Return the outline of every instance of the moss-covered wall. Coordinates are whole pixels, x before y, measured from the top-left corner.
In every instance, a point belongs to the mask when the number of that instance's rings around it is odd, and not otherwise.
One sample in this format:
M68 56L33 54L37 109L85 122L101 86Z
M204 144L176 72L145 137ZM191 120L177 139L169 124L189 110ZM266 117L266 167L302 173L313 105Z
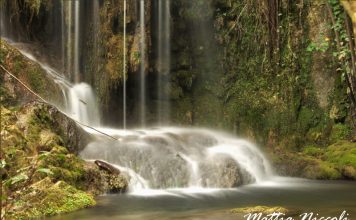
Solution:
M279 1L278 10L277 26L269 27L268 6L264 1L260 5L253 1L241 1L237 2L221 0L209 2L203 6L199 5L199 1L192 3L185 1L179 1L174 6L173 28L174 32L173 49L173 88L179 95L172 100L175 111L172 115L174 123L189 123L200 126L212 126L234 131L239 135L247 137L268 148L280 147L298 150L309 144L325 146L331 142L330 137L334 126L344 126L351 129L351 107L340 63L336 54L340 55L336 43L335 34L332 28L332 15L328 12L329 1ZM190 9L195 12L201 9L208 13L189 13Z

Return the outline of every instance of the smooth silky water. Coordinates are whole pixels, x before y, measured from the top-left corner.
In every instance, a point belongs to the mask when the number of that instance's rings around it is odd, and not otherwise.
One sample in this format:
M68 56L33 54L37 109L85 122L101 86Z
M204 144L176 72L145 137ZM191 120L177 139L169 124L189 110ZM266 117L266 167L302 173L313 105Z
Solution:
M232 208L240 207L261 205L276 206L282 206L301 210L303 212L313 212L323 216L339 216L344 209L350 214L349 219L356 219L356 185L354 182L326 181L312 181L300 179L288 178L279 178L257 185L252 185L231 189L202 192L192 192L181 190L176 190L161 191L161 194L141 195L128 194L118 195L106 195L98 197L98 206L86 209L70 214L53 217L48 219L54 220L61 219L65 220L84 219L92 220L97 219L105 220L122 219L166 220L167 219L224 219L228 220L245 219L242 214L231 214L229 210Z

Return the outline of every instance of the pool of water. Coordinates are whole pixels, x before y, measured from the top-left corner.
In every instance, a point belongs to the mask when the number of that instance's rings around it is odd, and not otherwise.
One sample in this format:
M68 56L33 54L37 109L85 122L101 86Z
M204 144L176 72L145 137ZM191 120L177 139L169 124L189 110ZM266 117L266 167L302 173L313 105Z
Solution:
M79 219L98 220L122 220L136 220L140 219L145 220L191 219L198 220L216 219L223 220L232 220L245 219L242 214L232 214L229 210L233 208L262 205L273 206L281 206L300 210L301 213L310 212L318 213L318 216L337 216L338 220L341 213L345 210L348 214L348 219L356 219L356 182L338 181L315 181L291 178L275 178L275 179L256 185L250 185L234 189L225 189L221 190L215 189L177 189L135 192L130 194L116 195L105 195L98 197L98 203L96 207L86 209L64 215L47 218L53 220L75 220ZM293 219L302 219L298 216Z

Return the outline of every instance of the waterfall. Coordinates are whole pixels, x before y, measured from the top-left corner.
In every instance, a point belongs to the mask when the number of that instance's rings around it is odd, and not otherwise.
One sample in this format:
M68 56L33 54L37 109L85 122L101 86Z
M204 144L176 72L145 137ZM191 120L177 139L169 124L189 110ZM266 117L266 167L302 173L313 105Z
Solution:
M80 22L79 24L80 14L80 0L76 0L75 3L75 22L74 41L74 82L78 83L80 82L79 69L79 43L80 35L79 28Z
M219 132L202 129L174 128L161 128L157 129L147 129L136 131L132 130L128 131L107 129L100 129L104 132L117 137L120 141L113 141L106 139L98 138L98 141L90 143L81 153L81 157L85 159L101 159L130 171L127 175L134 177L134 182L130 186L132 191L141 190L143 185L150 189L187 188L230 188L249 183L261 182L271 177L273 173L270 164L257 147L246 141ZM141 184L136 183L141 180Z
M62 111L72 118L78 121L83 124L93 126L100 126L100 118L99 109L96 100L95 94L90 85L85 83L73 84L68 80L60 73L44 63L35 58L26 48L22 48L24 45L17 43L12 43L12 46L15 46L24 56L33 61L39 64L43 70L45 70L48 75L55 83L59 85L62 90L63 96L64 106L59 103L51 103L58 107Z
M63 13L63 19L62 19L65 24L62 25L63 30L62 31L62 36L66 31L67 33L65 46L63 45L67 52L66 64L67 64L66 72L70 77L73 82L78 83L80 82L80 0L73 1L65 1L67 6L65 11L68 13ZM72 7L74 3L74 8Z
M140 116L141 126L143 127L145 126L146 116L146 90L145 69L145 20L145 9L144 0L140 0L140 37L141 35L140 44Z
M99 113L94 93L92 90L91 86L85 83L80 83L73 86L69 89L69 107L65 110L71 117L84 124L94 126L99 126L100 120Z
M72 71L72 33L72 1L66 1L67 5L67 13L68 11L67 20L67 29L66 27L67 32L66 45L67 57L66 61L67 65L66 73L70 76Z
M170 0L158 0L158 49L158 66L157 64L158 72L158 103L157 107L158 117L158 121L160 125L161 125L169 122L170 108L169 100L170 92L170 31Z
M70 79L38 60L19 45L12 45L20 49L21 53L40 65L48 74L62 89L65 106L55 103L64 113L83 124L92 126L101 131L117 138L115 141L91 129L84 127L86 131L92 133L96 138L80 154L82 158L90 160L102 159L119 168L121 172L129 176L130 190L136 192L147 189L193 188L197 189L208 188L230 188L251 183L261 182L270 178L273 174L270 164L260 150L251 143L220 132L202 129L161 127L156 129L126 130L126 87L127 71L126 0L124 0L124 7L123 30L124 34L123 45L123 126L123 130L112 129L101 127L99 111L94 92L90 85L80 82L80 35L79 31L80 9L80 0L63 2L62 9L62 45L66 50L62 52L62 56L66 56L66 70ZM161 124L168 123L170 111L169 101L170 49L170 0L158 0L158 23L157 44L158 54L157 58L158 82L158 117ZM145 125L146 93L145 70L146 52L145 7L144 0L140 0L140 51L141 55L140 72L141 82L140 86L141 124ZM97 0L93 4L94 12L94 29L98 31L99 19L97 13L100 7ZM98 47L98 40L94 37L94 49Z
M61 56L62 62L62 69L64 72L65 68L65 46L66 42L65 35L66 26L65 17L65 3L64 1L60 1L61 7L61 40L62 58Z
M100 28L100 9L99 0L94 0L93 3L93 15L92 13L93 19L93 29L94 47L94 52L95 60L97 65L98 61L100 55L99 46ZM97 71L100 68L96 68Z
M5 2L0 2L0 36L3 37L7 37L6 29L5 24L5 12L6 14L5 7Z
M126 106L127 108L126 101L127 96L126 94L127 90L126 85L126 14L127 2L128 1L124 0L123 23L123 128L126 129Z

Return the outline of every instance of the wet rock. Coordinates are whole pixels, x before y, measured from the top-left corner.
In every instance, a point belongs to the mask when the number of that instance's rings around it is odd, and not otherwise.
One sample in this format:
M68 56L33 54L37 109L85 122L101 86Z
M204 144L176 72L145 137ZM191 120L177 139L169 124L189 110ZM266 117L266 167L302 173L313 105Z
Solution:
M237 164L233 159L223 156L215 156L213 159L215 163L208 163L210 162L205 163L200 166L201 172L202 181L202 185L206 187L231 188L237 187L246 184L254 182L254 178L250 175Z
M53 129L63 140L64 144L71 153L77 154L92 140L92 136L83 130L84 129L75 122L75 121L64 114L55 107L47 104L35 102L31 102L24 107L27 108L35 107L34 112L35 116L39 120L49 124Z
M100 160L96 160L94 163L99 167L99 169L103 170L111 174L118 174L116 175L120 174L120 170L116 168L112 165L106 162Z
M107 192L114 193L122 193L127 191L128 187L128 182L127 178L123 175L121 173L119 169L108 163L100 160L95 160L95 164L99 169L101 173L102 177L103 185L103 190Z

